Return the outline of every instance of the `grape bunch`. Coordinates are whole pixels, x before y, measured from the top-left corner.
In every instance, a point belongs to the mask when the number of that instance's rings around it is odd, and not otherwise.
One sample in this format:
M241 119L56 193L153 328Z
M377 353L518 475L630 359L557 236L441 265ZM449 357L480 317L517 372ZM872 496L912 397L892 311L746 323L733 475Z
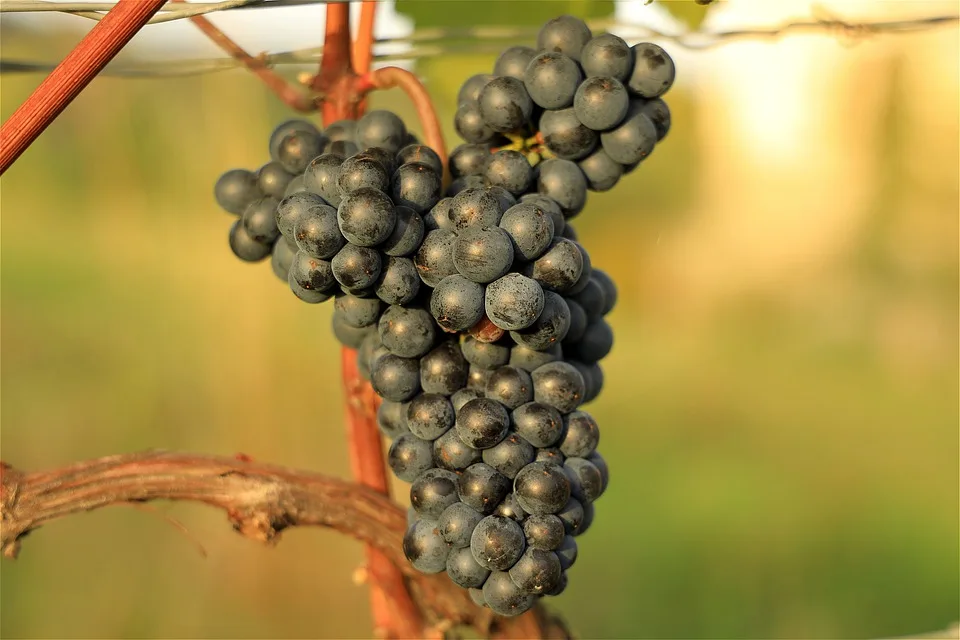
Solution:
M538 33L537 48L516 45L503 51L497 60L492 74L478 74L468 79L459 90L455 127L465 142L451 153L451 170L454 177L453 192L469 186L501 185L516 195L535 190L556 200L568 218L577 215L584 206L587 190L606 191L614 187L621 177L635 169L667 134L672 123L669 108L661 97L674 84L675 66L670 56L655 43L640 43L631 47L617 35L606 33L595 36L581 19L562 15L546 23Z

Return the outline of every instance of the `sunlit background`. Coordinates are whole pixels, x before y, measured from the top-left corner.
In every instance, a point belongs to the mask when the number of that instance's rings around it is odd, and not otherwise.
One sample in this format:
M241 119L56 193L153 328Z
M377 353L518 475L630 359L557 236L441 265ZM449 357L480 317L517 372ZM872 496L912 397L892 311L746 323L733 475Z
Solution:
M605 364L606 390L592 406L613 476L563 596L549 601L584 638L880 638L938 629L959 618L958 553L958 173L960 49L956 24L930 32L853 39L834 33L735 42L695 53L666 43L681 77L668 95L674 128L650 159L609 193L594 195L575 225L595 264L613 274L622 295L611 317L617 344ZM156 447L223 454L244 452L260 460L348 475L337 346L329 329L331 306L301 304L264 265L241 264L225 242L231 219L212 202L212 184L225 169L264 164L268 131L291 113L250 74L234 71L180 79L97 79L2 178L2 457L24 470L51 467L84 458ZM275 549L236 536L218 511L179 504L114 508L53 523L25 539L21 559L1 563L0 634L5 637L368 638L371 627L366 591L351 580L363 557L359 545L330 531L289 530ZM957 2L825 2L732 0L710 10L704 30L763 25L827 14L855 20L955 13ZM323 8L314 6L219 15L213 19L252 52L319 46ZM13 19L3 16L2 58L57 61L92 23L70 16ZM491 70L495 56L460 53L410 63L428 84L453 147L452 118L458 86L470 74ZM437 24L493 19L529 25L597 2L513 2L511 12L478 10L478 3L461 2L413 16ZM187 22L148 27L124 53L127 62L216 54ZM673 32L683 27L661 7L637 1L616 4L617 19ZM2 116L8 117L43 76L2 76ZM403 5L383 4L380 36L403 35L415 25ZM401 93L376 94L371 106L396 110L419 132L412 108Z

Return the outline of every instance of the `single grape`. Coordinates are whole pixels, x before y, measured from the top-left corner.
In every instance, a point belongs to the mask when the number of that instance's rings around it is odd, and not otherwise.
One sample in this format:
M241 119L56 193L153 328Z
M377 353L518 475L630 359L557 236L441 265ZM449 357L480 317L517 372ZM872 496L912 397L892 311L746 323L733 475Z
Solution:
M511 348L510 365L532 372L544 364L558 360L562 358L562 352L559 344L554 344L542 350L534 349L520 344Z
M564 229L563 233L558 235L562 237L572 241L578 241L578 235L573 225L568 223Z
M457 273L453 257L454 246L457 238L452 232L441 229L438 229L428 232L414 258L414 263L423 282L432 288L438 286L441 280Z
M450 429L433 442L433 455L436 466L446 469L457 471L462 471L472 465L481 461L481 452L465 444L455 429Z
M483 174L488 158L492 155L489 146L482 144L465 143L458 146L451 151L448 161L452 178L458 178L463 176L478 175Z
M490 74L477 74L467 79L460 88L457 99L457 104L460 105L466 103L474 103L478 102L480 93L485 85L495 77Z
M348 294L342 294L335 297L334 307L337 313L340 313L346 323L353 327L360 328L376 324L381 315L381 301L375 298L362 298ZM332 285L332 270L328 267L330 280Z
M381 341L377 332L371 331L364 339L357 351L356 359L359 373L364 380L369 381L371 376L371 367L373 362L382 355L388 352L383 346Z
M372 247L388 239L396 226L397 217L393 203L387 195L378 189L367 187L362 187L345 195L337 211L337 220L342 234L350 243L363 247Z
M321 133L314 124L306 120L298 119L293 119L282 122L272 132L269 139L269 153L272 160L279 161L279 153L284 139L290 134L298 132L305 132L316 137L321 137Z
M487 383L492 374L493 370L489 369L483 369L474 365L470 365L468 373L467 386L468 390L476 391L479 397L485 397L485 391Z
M544 309L545 298L543 289L536 281L518 273L509 273L490 283L486 289L484 307L487 317L498 327L505 330L514 330L525 329L535 324Z
M577 302L570 298L564 298L570 313L570 326L562 344L572 344L578 342L582 337L586 329L588 322L587 315L582 306Z
M543 515L532 515L525 519L523 526L528 547L547 551L551 551L559 547L565 535L565 530L563 521L555 515L547 514Z
M409 163L401 166L393 176L392 199L399 205L409 207L420 213L424 213L430 210L441 198L441 175L437 173L427 165L422 163Z
M234 254L243 261L250 262L257 262L264 259L271 254L272 245L258 241L251 237L243 226L241 220L236 220L230 228L229 237L229 245Z
M462 407L456 417L456 429L461 438L467 445L477 449L484 449L492 447L500 442L507 434L510 422L509 415L504 407L499 402L485 398L477 398L469 402Z
M514 409L512 416L512 425L518 435L535 447L540 448L551 447L560 441L563 435L565 426L561 415L554 407L538 402L528 402Z
M568 582L568 578L566 573L564 569L561 573L560 579L557 585L551 590L545 593L545 595L552 596L558 596L562 594L565 590L567 586Z
M544 210L549 216L553 222L554 226L553 236L558 236L562 234L566 226L566 222L562 210L557 202L550 197L537 193L529 193L520 197L520 204L532 204Z
M512 77L502 76L492 80L484 86L479 95L479 110L485 124L495 132L505 133L520 130L529 122L533 109L533 103L522 80Z
M463 355L467 362L483 369L495 369L506 364L509 358L510 350L508 346L500 344L482 342L471 336L466 336L461 346Z
M375 294L382 301L392 305L403 305L412 302L416 297L421 285L421 281L412 260L408 258L388 256L382 265L381 273L376 283Z
M500 150L490 156L486 163L484 175L490 185L502 187L512 195L520 195L528 190L533 180L533 170L525 156L516 150Z
M466 102L459 105L454 118L454 126L459 136L468 142L478 144L490 142L497 137L497 133L485 120L481 113L479 102Z
M521 591L511 579L508 573L503 571L493 571L484 584L482 592L484 602L496 614L508 617L517 616L529 610L536 603L536 596Z
M422 218L424 222L425 233L436 229L444 229L452 232L455 231L453 224L449 217L449 212L452 201L452 197L447 196L441 199L430 211L423 214Z
M587 156L597 145L598 138L597 133L580 122L573 108L555 110L545 110L538 125L548 148L556 157L569 160L576 160Z
M444 168L441 160L439 156L434 150L427 146L419 144L411 144L404 147L397 153L396 159L400 166L408 164L417 163L424 164L431 168L437 175L442 176Z
M461 587L475 589L482 586L490 574L490 570L484 568L475 559L469 547L452 549L447 558L446 567L447 574L453 582Z
M592 37L591 31L581 19L568 15L563 15L552 19L545 24L538 33L537 42L538 49L562 53L576 60L580 60L582 49Z
M306 131L295 131L284 137L281 142L275 159L279 162L286 171L292 174L303 174L306 168L312 160L323 153L323 148L327 140L317 133Z
M381 147L395 154L406 142L407 130L402 120L396 115L391 112L383 110L371 110L358 120L356 130L356 140L362 148Z
M585 513L583 505L580 501L573 497L571 497L563 508L555 514L563 524L564 535L574 535L574 532L581 526ZM562 535L560 542L562 543Z
M518 204L506 210L502 217L499 225L508 235L513 243L515 255L523 260L536 260L549 246L554 234L553 220L545 210L532 202Z
M496 515L512 519L521 525L528 515L520 505L515 493L511 491L496 508L493 515Z
M469 176L463 176L452 181L446 191L444 196L453 197L465 190L477 188L484 188L486 185L486 179L481 175L473 175Z
M559 585L562 571L558 556L553 552L529 547L513 567L509 569L510 578L518 588L526 593L535 594L541 594L551 591Z
M563 238L554 238L546 252L536 260L525 267L524 274L537 282L542 287L547 290L559 292L565 292L575 285L581 276L584 266L582 253L574 242Z
M279 201L272 197L264 197L254 201L245 209L241 219L242 224L247 233L253 240L270 245L281 235L277 226L276 214Z
M538 188L539 192L555 201L559 206L565 217L571 217L581 212L586 202L587 188L586 179L575 162L563 159L555 158L544 161L539 165ZM601 134L601 141L606 134ZM555 229L555 234L561 233Z
M286 198L296 193L299 193L307 191L304 181L303 175L297 175L289 182L284 192L283 197Z
M479 607L489 608L483 595L482 589L478 588L471 588L467 590L473 603Z
M542 351L550 349L555 345L559 345L565 337L570 327L570 314L569 309L562 297L553 292L545 291L543 309L534 323L523 329L511 331L511 336L516 343L531 349Z
M559 448L553 447L549 447L547 448L541 448L537 450L536 462L542 462L562 467L566 457L560 452Z
M326 292L306 289L300 286L293 277L293 268L288 274L288 283L291 290L299 299L309 304L316 304L324 302L331 298L331 294ZM345 325L340 325L334 322L334 329L336 338L343 343L348 341L357 340L359 345L365 335L359 332L363 330L353 330L349 328L344 329ZM355 336L351 336L345 335L354 331L358 332Z
M452 428L455 422L455 413L452 405L447 397L437 394L430 394L422 393L409 402L407 421L409 430L420 438L433 441L443 435Z
M357 158L361 157L375 160L384 168L388 176L392 176L397 169L398 165L395 153L381 147L371 147L366 149L361 153L353 157Z
M420 439L410 433L403 433L396 438L390 447L388 453L388 463L396 476L406 482L412 482L422 473L433 467L432 446L430 442Z
M595 510L594 503L587 503L584 507L584 517L580 524L572 534L575 537L583 534L589 529L593 522L595 515Z
M388 401L381 401L380 406L377 411L377 416L378 426L381 432L392 440L397 438L404 433L409 433L406 416L408 404ZM364 345L372 343L369 338L364 343ZM376 336L376 334L371 334L371 336Z
M507 76L515 78L521 81L523 80L525 70L529 63L537 54L536 50L530 47L524 46L513 46L503 51L498 58L494 67L494 75L501 76Z
M598 279L590 277L581 291L570 297L585 311L585 317L591 322L595 322L601 318L605 304L605 293L603 288ZM580 339L570 339L568 335L571 342L576 342Z
M413 482L410 489L410 498L411 504L421 516L432 518L438 518L448 506L459 503L457 488L458 478L454 472L443 469L432 468L420 474Z
M453 199L450 206L449 216L454 225L456 231L462 231L470 226L489 227L496 226L501 219L503 213L496 197L485 188L469 188L457 194Z
M483 463L476 463L464 470L458 481L458 490L461 501L484 515L490 515L510 490L510 481L491 467Z
M260 191L265 195L279 200L284 197L284 193L289 183L295 176L287 172L279 162L272 161L262 166L257 173L257 185Z
M295 244L291 246L291 243L285 239L280 239L274 245L272 249L271 260L271 265L275 275L283 281L287 283L290 266L298 249Z
M470 547L475 558L482 567L495 570L504 570L513 566L522 554L525 548L525 539L521 526L513 520L505 517L494 515L487 515L478 523L472 533Z
M297 246L306 253L320 259L330 259L340 251L347 242L341 233L337 221L336 211L333 207L308 200L308 194L294 196L283 201L277 214L279 222L285 226L292 220L293 224L289 237L295 240ZM289 207L285 208L286 203L292 202Z
M598 452L594 451L585 458L596 467L600 473L601 477L601 495L607 488L609 481L609 472L608 467L604 459Z
M221 175L215 184L214 193L217 204L227 212L240 216L251 202L262 197L257 185L257 176L251 172L244 169L232 169Z
M486 227L473 226L461 231L454 245L454 263L460 275L474 282L483 284L491 282L504 275L511 269L514 257L513 245L507 233L498 227Z
M637 103L632 103L629 111L623 122L614 129L601 133L601 145L611 159L622 164L628 165L641 161L653 151L657 140L657 130L650 118L643 112L642 106Z
M516 434L511 434L492 448L483 450L482 455L483 461L511 480L515 478L520 470L535 459L535 451L533 446Z
M313 159L305 170L302 179L307 191L319 195L328 203L334 207L339 206L342 197L338 183L341 164L345 161L340 156L326 153Z
M322 292L330 292L336 283L334 279L330 261L318 259L302 251L298 251L292 260L289 272L289 278L294 281L301 287L306 290Z
M536 401L554 407L562 413L568 413L575 410L582 401L585 391L585 383L583 377L574 366L566 362L559 361L546 364L531 373L534 385L534 397Z
M594 37L585 44L581 53L580 63L587 77L605 76L614 78L622 82L626 81L633 69L633 52L629 45L621 38L615 35L607 33Z
M485 397L500 402L510 411L524 404L533 400L533 386L530 374L522 369L508 366L502 366L494 370L487 382L485 389Z
M449 331L463 331L474 325L482 318L484 311L484 286L457 274L445 277L436 286L431 296L430 303L430 309L433 316L441 327Z
M571 345L569 349L571 357L577 358L585 363L595 363L607 356L612 348L614 337L609 325L605 320L601 319L588 325L581 340L575 345Z
M450 547L440 536L437 530L436 522L432 520L419 520L406 530L403 541L403 548L405 556L415 569L426 574L440 573L446 569L447 557L450 551Z
M515 196L502 186L498 185L493 185L488 187L487 188L488 192L496 198L501 211L505 211L518 203Z
M344 119L346 120L339 120L327 126L323 133L330 140L334 141L349 140L355 140L357 128L357 122L353 120Z
M561 510L570 498L570 482L561 467L545 462L532 462L519 471L514 481L514 489L524 510L533 515L542 515L555 513Z
M629 94L621 82L615 78L606 76L590 77L579 86L574 99L574 112L579 122L593 130L600 131L608 130L620 124L627 115L630 103Z
M440 533L444 540L455 548L469 548L471 536L476 526L484 518L483 514L457 499L458 500L445 508L438 518L438 526ZM457 476L449 471L444 472L452 475L456 484L458 480Z
M583 74L577 62L566 55L556 52L545 52L532 59L524 74L524 84L532 102L546 109L559 109L571 106L577 89L583 79Z
M390 180L386 170L381 163L372 157L364 154L359 154L343 161L338 174L337 185L341 196L345 196L365 187L383 191L388 189Z
M378 330L383 343L393 354L406 358L418 358L424 355L432 348L436 338L435 326L429 312L425 309L417 307L404 307L392 304L379 318Z
M359 349L364 341L371 333L375 333L375 326L358 328L352 327L344 321L342 315L335 312L332 317L332 326L335 337L342 345L354 350ZM329 299L330 295L328 292L323 299Z
M653 123L657 132L657 141L661 140L666 136L670 129L671 123L671 113L666 102L660 98L654 98L654 99L644 102L640 109Z
M411 399L420 391L419 374L419 362L414 358L406 358L392 354L388 354L379 358L373 365L371 369L371 382L374 389L382 398L396 402L405 402Z
M598 363L585 363L575 360L570 360L571 364L574 364L584 377L586 389L583 402L585 404L594 400L598 396L602 389L604 381L604 377L602 369Z
M355 155L359 152L359 148L355 142L351 140L340 140L336 141L330 141L323 147L323 155L329 154L344 159Z
M650 99L658 97L665 93L673 84L676 72L673 60L660 46L652 43L640 43L632 47L634 55L634 65L630 76L627 81L627 85L631 92L643 98Z
M578 457L567 457L563 468L570 482L572 495L586 505L600 497L603 486L603 479L600 471L591 461Z
M348 289L357 290L374 286L380 274L382 263L379 251L370 248L358 246L347 242L332 259L331 263L334 277L340 284Z
M451 395L463 387L466 383L468 371L468 364L458 344L451 339L443 342L420 359L421 384L425 392Z
M616 185L623 173L623 165L614 161L601 147L590 155L578 162L578 166L585 176L589 189L598 192L608 191Z
M451 397L451 401L454 407L456 413L459 413L463 406L473 399L483 397L482 389L463 388L455 392Z

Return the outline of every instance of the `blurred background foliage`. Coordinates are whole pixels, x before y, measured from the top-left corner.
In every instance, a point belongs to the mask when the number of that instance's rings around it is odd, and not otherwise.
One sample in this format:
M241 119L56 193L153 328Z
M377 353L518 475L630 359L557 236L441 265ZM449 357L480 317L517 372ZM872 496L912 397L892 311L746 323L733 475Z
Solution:
M613 477L565 594L551 602L585 638L883 638L943 627L958 617L958 41L956 29L842 45L829 35L742 43L698 53L673 50L682 79L668 96L675 128L644 166L609 193L595 194L576 226L594 261L620 283L620 304L611 317L617 344L606 365L607 387L594 406ZM153 446L251 457L347 475L337 347L329 329L331 307L302 305L264 265L241 265L226 248L227 218L211 200L212 183L226 168L260 166L270 128L291 114L247 72L162 80L98 79L2 178L2 458L29 470ZM20 560L0 564L2 637L368 637L367 591L351 582L362 552L353 541L326 531L289 530L277 548L262 548L232 533L221 513L180 504L107 510L54 523L29 536ZM560 11L609 3L456 2L456 9L419 13L437 2L399 4L423 25L440 15L462 26L504 20L533 25ZM455 145L451 124L457 88L468 75L492 69L493 57L450 55L417 62ZM3 56L53 59L68 51L76 37L4 25ZM1 116L8 117L41 78L3 76ZM395 109L413 124L414 112L403 95L391 92L375 95L371 107ZM770 17L786 8L747 0L728 3ZM910 4L873 3L882 18ZM165 520L185 522L186 535Z

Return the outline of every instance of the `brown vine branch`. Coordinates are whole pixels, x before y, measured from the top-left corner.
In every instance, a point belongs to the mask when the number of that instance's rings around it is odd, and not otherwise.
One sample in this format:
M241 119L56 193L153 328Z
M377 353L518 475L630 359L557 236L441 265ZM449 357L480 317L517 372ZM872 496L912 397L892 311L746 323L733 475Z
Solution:
M205 35L225 52L255 75L286 104L293 109L302 112L311 112L317 110L316 100L296 89L270 67L264 56L252 56L225 34L209 20L200 14L189 18L198 28ZM176 2L186 2L186 0L172 0Z
M452 626L468 625L484 636L503 638L569 638L563 624L540 608L514 619L501 619L473 604L466 592L453 584L444 574L426 576L415 571L404 559L401 544L406 524L405 512L388 498L372 489L319 474L255 462L244 456L224 457L152 451L95 459L48 471L25 473L0 462L0 549L5 557L15 558L25 535L55 519L112 505L162 500L199 502L224 510L237 533L263 543L276 543L284 529L295 526L326 526L349 535L378 550L403 577L404 589L408 588L421 625L413 637L437 637Z
M0 176L4 173L13 163L46 128L54 120L160 8L165 0L121 0L81 41L50 74L21 106L5 121L0 129Z

